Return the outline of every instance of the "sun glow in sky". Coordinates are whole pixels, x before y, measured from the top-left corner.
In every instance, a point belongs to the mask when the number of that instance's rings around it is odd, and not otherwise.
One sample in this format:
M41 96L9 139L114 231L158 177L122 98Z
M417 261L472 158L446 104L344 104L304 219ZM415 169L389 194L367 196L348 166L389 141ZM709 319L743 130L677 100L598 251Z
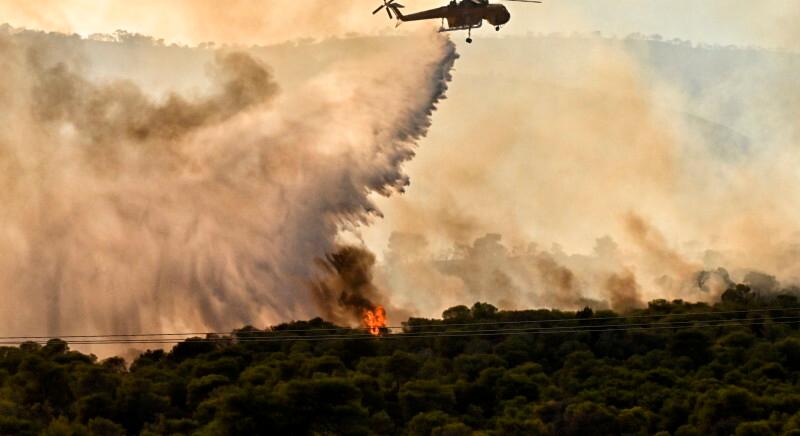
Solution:
M406 24L398 30L385 17L369 15L377 1L367 0L237 0L222 2L211 0L142 0L135 2L120 0L37 0L0 0L0 20L15 26L82 34L109 33L119 29L146 34L172 42L195 44L208 41L244 44L266 44L299 38L341 35L353 32L370 34L408 31L427 24ZM550 0L541 5L508 4L514 18L499 35L559 32L563 33L599 31L608 35L624 36L632 33L659 34L668 39L676 38L700 42L728 45L798 48L796 24L800 19L800 8L796 0L768 0L757 2L738 0ZM404 0L407 10L412 11L442 5L444 0ZM483 29L482 36L496 35L494 31Z

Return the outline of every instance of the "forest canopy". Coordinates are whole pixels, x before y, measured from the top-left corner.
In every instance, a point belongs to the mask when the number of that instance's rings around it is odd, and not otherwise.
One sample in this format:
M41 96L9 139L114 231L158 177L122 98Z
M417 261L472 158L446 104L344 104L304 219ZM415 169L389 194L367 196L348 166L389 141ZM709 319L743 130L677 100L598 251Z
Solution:
M0 348L0 435L221 435L262 434L373 435L582 435L586 434L665 435L800 435L800 303L789 294L766 301L753 296L747 287L732 288L717 305L659 300L626 315L588 309L575 312L552 310L504 311L484 302L445 310L442 319L410 319L399 329L387 330L379 338L317 319L280 325L264 330L247 327L227 335L188 339L168 351L149 350L128 364L121 358L104 359L70 350L69 343L59 339Z

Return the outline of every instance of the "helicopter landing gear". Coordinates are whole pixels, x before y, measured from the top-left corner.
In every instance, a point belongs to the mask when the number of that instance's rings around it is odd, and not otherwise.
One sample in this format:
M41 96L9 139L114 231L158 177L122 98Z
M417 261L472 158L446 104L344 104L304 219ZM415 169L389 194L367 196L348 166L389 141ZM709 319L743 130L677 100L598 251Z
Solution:
M496 26L496 28L495 28L498 33L500 30L500 26Z
M472 38L469 38L469 36L466 40L467 43L470 44L473 42Z
M471 31L472 27L470 26L468 29L468 38L466 40L467 43L470 44L474 41L472 40L471 35Z

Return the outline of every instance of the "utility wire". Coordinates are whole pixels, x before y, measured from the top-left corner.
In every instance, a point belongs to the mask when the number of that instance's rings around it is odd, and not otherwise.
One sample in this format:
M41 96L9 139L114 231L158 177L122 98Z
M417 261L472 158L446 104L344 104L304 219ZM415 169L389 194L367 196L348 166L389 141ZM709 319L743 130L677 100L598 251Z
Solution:
M676 327L691 326L695 323L714 323L719 326L730 324L738 325L748 320L733 319L729 320L712 320L662 321L649 323L623 324L613 324L586 326L531 327L525 328L479 329L438 332L414 331L400 333L405 337L415 337L433 334L453 333L464 334L476 333L517 332L560 331L564 330L575 331L597 331L597 329L608 329L620 327L627 328L661 326ZM217 342L225 341L248 342L263 339L275 339L288 340L316 338L323 339L336 339L360 336L368 338L377 336L370 334L327 334L323 335L269 336L235 337L206 338L208 341ZM767 320L788 320L792 322L800 322L800 316L771 317ZM167 339L160 339L169 342L175 342ZM128 341L136 341L142 339L131 339ZM191 342L200 342L195 339ZM758 321L754 319L749 321Z
M622 319L633 319L665 317L691 317L713 315L727 315L757 313L777 311L800 311L800 307L773 307L775 308L754 309L731 311L714 311L660 314L650 314L585 318L568 318L545 320L508 321L464 323L450 323L444 322L427 325L415 325L387 326L382 328L389 330L398 330L417 327L432 328L445 328L467 326L494 325L512 325L542 323L557 323L602 321ZM49 339L53 338L68 339L121 338L185 336L211 335L250 334L271 334L331 331L335 332L346 331L367 331L371 329L365 327L353 328L341 327L339 328L290 329L279 329L247 331L217 332L152 333L127 334L68 335L46 336L0 336L0 341L4 340Z
M381 336L365 335L354 335L335 338L321 337L303 337L294 339L280 338L269 338L255 339L248 341L236 341L232 339L218 340L201 340L192 342L199 343L240 343L305 342L331 340L365 340L404 339L447 338L512 336L546 334L566 334L588 332L584 330L560 330L558 331L539 331L480 333L444 333L416 336L410 336L403 334ZM590 330L589 332L611 332L633 330L658 330L678 328L707 328L733 326L762 325L766 322L745 324L743 323L735 324L692 326L640 327ZM174 344L174 341L157 340L153 341L142 340L133 342L105 341L71 342L75 345L109 345L162 344ZM799 321L774 322L773 324L791 324ZM3 345L19 345L14 343Z
M736 326L747 326L771 324L791 324L800 322L800 316L796 317L782 317L770 319L738 320L711 320L697 321L705 324L691 325L686 322L674 323L662 323L624 324L600 326L580 326L549 328L517 329L490 329L434 333L426 332L393 334L377 336L369 334L333 335L315 335L309 336L236 338L234 337L198 339L190 341L194 343L253 343L292 342L336 340L393 339L435 338L442 337L446 338L529 335L548 334L565 334L591 332L607 332L653 330L697 328L710 328ZM80 340L69 342L76 345L111 345L134 344L173 344L175 340L163 339L97 340ZM0 345L19 345L24 342L0 342ZM47 342L36 342L42 344Z

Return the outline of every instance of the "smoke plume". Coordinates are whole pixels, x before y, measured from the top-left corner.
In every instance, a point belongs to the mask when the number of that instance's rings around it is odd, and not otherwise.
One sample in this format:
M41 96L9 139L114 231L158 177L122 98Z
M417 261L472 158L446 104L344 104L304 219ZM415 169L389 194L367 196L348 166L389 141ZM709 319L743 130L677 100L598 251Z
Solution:
M5 75L0 87L1 121L8 127L0 132L0 253L0 285L4 299L18 303L1 306L4 332L11 335L111 333L229 329L244 323L262 325L326 313L330 307L316 305L307 283L318 274L314 261L335 252L339 233L380 215L369 194L389 195L404 189L408 182L402 168L429 127L432 112L445 93L456 54L449 40L428 34L385 42L384 51L357 51L330 62L298 84L282 87L265 60L247 52L197 52L212 59L205 84L188 93L153 92L132 78L104 77L92 44L73 37L8 30L0 35L0 62ZM182 78L164 70L161 82L179 82ZM136 44L137 55L147 57L149 47ZM113 51L120 43L101 43L102 51ZM173 54L182 56L188 49L174 49Z
M321 275L311 285L314 298L324 319L343 325L365 324L365 315L379 310L384 311L383 303L389 300L386 291L378 288L374 281L375 255L362 247L345 245L340 247L335 251L318 260ZM394 319L400 320L410 315L405 309L392 307L390 311Z
M469 111L443 112L426 140L438 146L424 148L408 169L414 183L405 196L378 201L387 220L367 230L365 238L376 253L386 251L382 286L394 289L394 296L427 317L437 315L447 307L467 301L489 301L507 308L593 306L624 310L657 298L715 302L732 283L754 282L759 289L784 290L799 283L798 249L800 230L793 200L800 198L797 145L800 138L800 89L792 83L800 56L788 52L709 46L641 37L609 38L598 35L553 35L481 41L459 65L459 79L448 92L449 106L469 107ZM502 250L496 247L473 268L453 268L476 259L467 249L488 234L502 234ZM402 246L387 243L393 234L414 235L425 242L423 253L404 254ZM437 299L415 290L444 288ZM475 105L486 95L492 96L490 105ZM416 270L423 271L412 279L399 278Z

